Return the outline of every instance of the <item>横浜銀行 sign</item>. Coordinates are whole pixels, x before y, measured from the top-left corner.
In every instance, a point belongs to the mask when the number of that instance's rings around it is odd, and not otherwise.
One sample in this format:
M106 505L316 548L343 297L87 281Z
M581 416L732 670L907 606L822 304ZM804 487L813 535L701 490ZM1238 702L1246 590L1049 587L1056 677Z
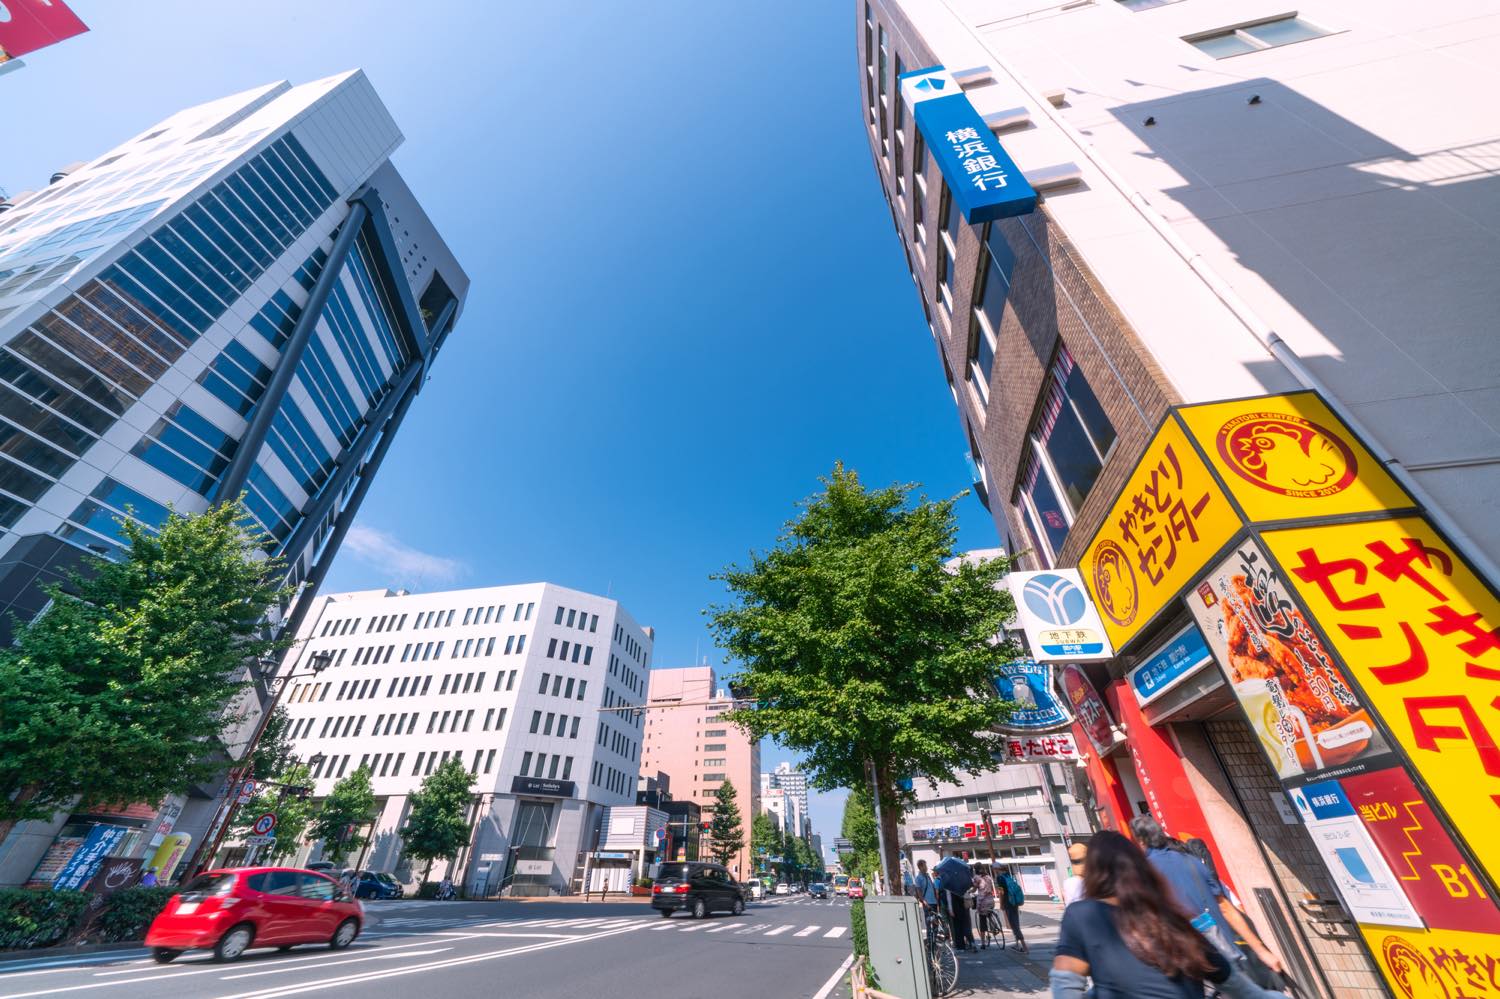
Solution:
M1037 206L1037 195L949 72L939 65L903 74L899 79L901 97L912 109L913 118L946 181L954 202L967 222L974 224L1031 213Z

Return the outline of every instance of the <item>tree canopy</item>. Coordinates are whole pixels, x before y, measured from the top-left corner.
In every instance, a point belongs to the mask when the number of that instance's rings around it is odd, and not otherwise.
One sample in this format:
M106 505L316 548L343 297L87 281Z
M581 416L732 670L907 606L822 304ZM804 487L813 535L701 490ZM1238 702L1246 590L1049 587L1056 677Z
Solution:
M307 828L315 808L309 798L287 789L301 787L310 789L313 782L309 766L295 762L266 777L285 787L268 786L237 811L230 831L245 836L260 815L270 812L277 815L274 843L260 849L256 855L257 861L270 863L292 858L306 839Z
M950 781L995 769L991 742L981 734L1004 720L1010 708L992 683L999 665L1020 651L997 638L1015 610L1009 593L995 585L1008 569L1008 560L956 558L954 499L914 499L912 485L866 490L856 473L838 464L768 551L751 553L748 565L731 567L714 577L724 581L733 600L708 611L716 640L741 667L730 686L750 702L727 715L755 738L770 736L801 755L811 783L818 788L857 787L872 781L879 787L885 838L895 877L896 822L907 795L899 789L903 777Z
M710 841L710 852L717 863L726 865L743 848L744 838L741 815L737 803L737 793L731 781L725 779L715 791L715 808L709 831Z
M337 782L314 816L308 831L309 838L323 841L323 858L338 865L368 844L368 836L362 833L362 827L374 817L375 801L371 785L371 775L368 767L362 766Z
M423 880L427 880L434 860L454 858L469 842L470 828L466 820L474 777L457 756L446 761L424 779L419 789L410 795L407 821L400 832L406 856L426 863Z
M228 721L226 704L246 685L246 667L280 646L261 629L268 610L278 599L282 567L262 553L266 538L235 502L192 516L172 515L155 531L127 518L119 523L124 546L118 559L93 558L65 584L49 587L50 607L36 619L18 626L14 645L0 650L0 824L45 817L80 800L83 806L157 800L211 779L222 766L218 737Z

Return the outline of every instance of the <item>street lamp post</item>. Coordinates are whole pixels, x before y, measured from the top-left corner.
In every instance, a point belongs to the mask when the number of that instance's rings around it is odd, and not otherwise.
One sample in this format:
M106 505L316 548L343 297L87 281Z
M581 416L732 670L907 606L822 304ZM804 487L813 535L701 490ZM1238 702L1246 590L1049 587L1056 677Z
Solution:
M239 807L238 790L243 779L249 775L250 762L290 681L320 674L331 664L333 657L331 652L324 651L313 654L309 660L310 672L298 674L294 672L283 676L273 677L268 681L273 690L272 700L260 717L243 756L244 765L231 769L228 779L229 793L217 814L208 834L187 870L197 870L215 855Z

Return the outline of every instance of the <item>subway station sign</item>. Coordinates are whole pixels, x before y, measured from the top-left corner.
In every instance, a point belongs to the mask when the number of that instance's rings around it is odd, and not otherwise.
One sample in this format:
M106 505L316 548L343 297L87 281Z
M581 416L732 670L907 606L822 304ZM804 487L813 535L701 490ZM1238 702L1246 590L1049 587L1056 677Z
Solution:
M905 73L899 78L900 96L911 108L915 124L943 175L953 199L967 223L973 224L1032 213L1037 206L1037 195L958 84L941 65Z

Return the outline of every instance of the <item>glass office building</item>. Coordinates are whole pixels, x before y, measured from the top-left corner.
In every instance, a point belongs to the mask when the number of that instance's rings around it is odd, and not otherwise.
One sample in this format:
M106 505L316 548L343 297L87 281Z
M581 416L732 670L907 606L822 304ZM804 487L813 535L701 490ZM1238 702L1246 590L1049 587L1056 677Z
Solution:
M117 549L119 517L157 524L170 508L192 513L239 494L289 566L290 582L303 585L302 598L282 610L280 624L295 629L462 306L468 279L389 160L403 137L362 72L354 71L299 86L279 82L180 112L89 162L58 170L46 187L0 204L0 633L7 641L12 616L27 620L45 605L44 587L93 554ZM57 823L26 823L0 849L0 885L33 878L60 841ZM181 799L180 829L210 802ZM153 823L123 815L111 818L150 838ZM248 733L225 732L231 748Z

